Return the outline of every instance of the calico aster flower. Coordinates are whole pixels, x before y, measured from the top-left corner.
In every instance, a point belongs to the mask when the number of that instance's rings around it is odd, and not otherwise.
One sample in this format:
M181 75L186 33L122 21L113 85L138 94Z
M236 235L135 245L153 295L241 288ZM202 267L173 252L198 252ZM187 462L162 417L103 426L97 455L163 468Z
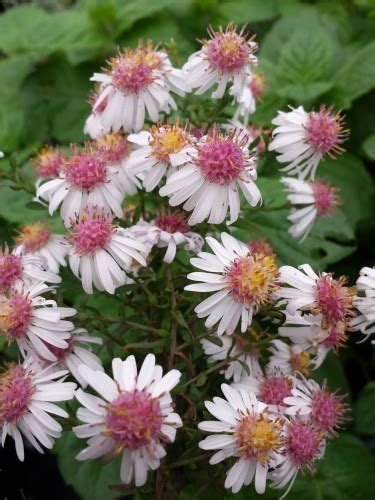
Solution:
M207 219L209 223L218 224L224 221L229 210L230 217L228 224L234 223L238 218L240 211L240 204L239 187L250 206L255 206L261 201L261 194L255 183L257 176L256 168L257 158L246 149L247 138L239 137L236 130L231 131L228 135L222 135L216 126L213 131L197 142L194 153L190 154L190 161L182 166L168 178L166 185L160 189L160 196L169 196L169 205L174 206L183 204L183 210L192 211L188 222L192 225L199 223Z
M363 267L360 272L360 274L356 284L359 292L354 298L354 303L361 314L360 316L352 321L352 326L354 330L360 329L363 334L368 335L375 332L375 268Z
M174 441L177 428L182 426L181 418L173 410L172 398L169 391L178 384L181 374L178 370L171 370L163 376L162 366L155 365L155 356L148 353L138 374L134 356L130 356L124 361L116 357L112 363L113 379L104 373L81 365L79 371L81 375L100 397L85 393L80 389L76 391L76 397L83 406L77 411L77 417L85 424L72 428L78 438L88 438L88 446L77 455L78 460L94 459L104 455L111 457L117 454L122 453L122 460L120 473L121 479L125 484L130 484L133 478L136 486L142 486L146 482L148 469L155 470L160 466L160 459L166 455L165 445Z
M272 354L267 365L267 371L271 371L276 369L279 370L286 375L291 375L297 372L307 377L310 375L312 362L310 358L310 354L307 350L303 350L299 344L289 345L278 339L276 339L271 341L270 351Z
M261 372L261 368L258 360L259 356L259 352L255 348L251 348L251 344L246 337L234 334L230 336L226 335L220 336L219 341L222 345L213 342L209 339L201 339L201 344L204 351L208 358L208 363L214 363L218 361L222 361L228 358L238 358L238 361L228 361L228 365L221 370L221 372L227 380L233 378L233 382L237 382L248 373L244 365L248 367L249 373L255 376Z
M69 262L72 272L81 280L84 291L89 294L93 294L93 283L98 290L114 294L116 288L125 284L127 280L126 271L130 271L134 260L142 266L146 266L145 256L148 252L146 246L135 239L131 232L113 224L112 218L103 211L94 207L88 207L82 214L80 218L73 221L73 226L68 235L68 240L71 245L69 253Z
M289 163L283 170L289 175L296 175L301 179L307 178L314 180L317 168L321 160L327 155L331 157L344 151L341 145L346 139L349 132L343 128L343 117L338 113L334 113L332 107L328 108L322 105L318 112L314 111L307 113L302 106L287 112L279 112L277 117L272 122L276 127L273 132L273 139L269 146L270 151L276 150L279 154L276 159L281 163Z
M141 130L144 124L146 110L151 121L158 122L160 112L169 113L171 109L177 110L176 103L171 95L171 91L181 96L190 90L180 70L173 67L165 51L154 49L151 40L146 44L140 43L136 49L126 48L115 57L109 60L110 69L103 73L95 73L90 80L101 83L101 90L92 111L96 112L97 108L106 100L106 105L101 115L101 122L105 130L110 129L116 133L121 127L126 132Z
M202 252L198 254L198 258L192 258L190 262L194 266L204 271L191 273L187 276L190 280L200 282L200 283L188 285L185 290L200 292L216 292L195 307L195 311L199 317L208 317L204 325L209 329L219 322L217 333L231 335L234 331L239 321L241 320L241 331L244 332L251 323L253 316L261 306L273 300L273 294L278 287L278 273L274 257L261 254L251 254L247 246L243 243L226 233L221 233L221 244L215 239L207 236L206 241L214 253Z
M288 233L295 238L300 238L305 239L317 219L326 216L334 211L336 206L340 204L340 198L337 193L339 188L333 187L323 180L317 180L309 182L289 177L285 177L280 180L286 187L289 194L287 197L293 208L287 219L293 224L289 229Z
M193 147L194 139L185 128L182 128L177 121L175 125L167 124L161 124L155 125L148 131L142 131L137 134L133 134L129 135L128 140L139 147L130 156L127 163L127 167L132 174L138 177L142 182L144 189L148 192L152 191L160 183L164 176L168 177L177 170L177 167L191 160L189 154L194 151Z
M159 248L167 248L163 261L169 264L174 260L178 245L184 245L185 250L191 252L196 253L200 252L203 246L204 242L203 238L197 233L192 232L184 214L176 212L165 213L160 213L156 219L150 223L142 220L139 221L137 225L131 227L130 230L137 240L145 244L147 248L151 249L155 245Z
M102 135L110 133L111 129L110 127L104 128L101 117L108 103L108 99L104 98L100 103L100 104L95 107L95 104L104 88L99 85L94 91L90 92L88 98L88 102L92 108L92 112L86 120L84 127L84 133L89 135L93 139L98 139Z
M253 393L241 389L237 390L223 383L221 387L226 399L215 397L213 402L205 401L206 409L218 420L200 422L198 426L200 430L212 433L217 433L209 436L199 443L199 447L205 450L218 450L211 458L209 463L213 465L218 463L229 457L236 457L236 462L227 473L224 488L231 488L233 493L237 493L243 485L248 486L254 479L256 492L261 494L265 491L267 475L269 468L273 468L280 462L283 445L282 431L284 424L284 419L280 419L271 412L266 404L257 400Z
M23 364L10 364L4 372L0 373L0 431L1 441L3 448L7 436L12 437L15 442L16 452L19 460L24 461L24 444L22 440L26 439L38 452L43 453L42 446L51 449L55 439L61 437L62 427L50 414L68 419L68 413L54 403L73 399L76 384L63 381L68 372L64 371L51 372L49 368L42 370L35 364L30 364L27 359Z
M257 101L261 100L262 95L266 89L264 76L258 73L252 73L251 78L244 90L239 100L238 99L239 104L236 111L234 115L234 119L242 119L245 126L247 126L249 122L249 118L256 110Z
M43 283L38 283L25 287L17 284L8 294L0 294L0 332L6 336L9 344L16 341L22 353L33 348L41 357L56 362L56 357L46 344L61 348L67 348L69 339L74 326L71 321L67 321L63 318L75 315L76 310L72 308L58 307L55 301L46 299L41 295L54 290Z
M235 24L230 23L225 30L214 31L210 26L208 32L210 36L210 40L199 40L203 47L197 52L193 53L183 67L187 84L196 89L196 95L201 95L217 83L217 89L212 93L212 97L219 99L223 97L228 84L232 84L231 93L237 101L241 102L248 108L252 97L247 90L251 80L251 66L257 65L258 61L254 54L258 48L258 44L242 30L238 35Z
M64 162L64 156L60 150L57 147L45 146L42 150L36 153L36 158L32 159L32 163L36 170L38 175L39 179L54 179L58 177Z
M19 247L13 250L11 254L7 248L6 248L4 252L0 249L0 293L7 292L9 289L17 284L21 284L29 285L33 283L43 282L56 283L61 283L61 278L56 274L46 269L46 262L42 257L34 255L24 254Z
M51 216L61 203L61 216L66 227L70 227L75 217L80 215L88 205L94 205L102 207L106 211L114 214L120 218L124 217L121 205L123 198L123 192L118 173L118 169L108 163L106 152L103 148L98 149L88 142L81 150L76 145L72 145L72 156L66 158L59 178L44 183L37 190L37 196L49 202L49 212Z
M61 235L53 234L50 226L43 221L38 221L21 227L18 234L14 239L16 245L20 252L26 256L29 255L37 257L40 257L46 261L48 270L54 273L58 273L60 265L62 266L66 266L65 258L68 252L69 248L63 236Z

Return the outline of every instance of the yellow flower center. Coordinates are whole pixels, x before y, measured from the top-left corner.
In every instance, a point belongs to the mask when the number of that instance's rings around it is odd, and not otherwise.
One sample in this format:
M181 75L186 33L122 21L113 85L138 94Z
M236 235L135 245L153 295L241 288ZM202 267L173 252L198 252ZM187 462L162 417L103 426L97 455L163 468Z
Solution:
M307 351L303 351L300 353L292 354L291 359L291 365L293 370L299 372L305 376L306 377L310 376L311 370L311 364L310 355Z
M150 141L150 145L152 148L152 154L159 159L163 161L168 161L169 155L179 153L189 142L189 137L188 133L177 125L168 125L161 127L152 127L150 131L152 136Z

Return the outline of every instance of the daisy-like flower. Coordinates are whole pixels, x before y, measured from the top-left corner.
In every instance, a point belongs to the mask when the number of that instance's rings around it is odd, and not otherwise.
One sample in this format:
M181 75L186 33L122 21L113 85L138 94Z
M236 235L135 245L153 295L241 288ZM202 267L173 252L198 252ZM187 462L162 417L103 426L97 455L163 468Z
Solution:
M121 219L123 215L121 204L123 200L123 190L121 186L117 168L108 164L106 152L103 148L97 148L92 144L87 143L81 150L76 145L72 145L72 156L66 157L59 178L44 183L37 190L37 198L42 198L49 202L49 212L51 216L61 203L61 216L66 227L70 227L74 218L82 213L88 205L94 205L102 207L107 212L111 212Z
M227 224L232 224L237 220L240 212L239 186L248 204L255 207L261 200L261 194L255 183L257 176L256 168L257 162L256 156L248 151L246 147L247 139L243 136L239 137L236 130L231 131L228 135L222 135L216 125L212 132L197 142L194 153L190 153L190 161L169 177L165 186L160 189L160 196L169 196L169 203L172 207L183 204L184 211L192 211L189 220L189 224L194 225L207 219L209 223L218 224L224 221L229 210L230 218Z
M210 26L208 32L210 40L199 40L203 47L197 52L193 53L183 67L187 84L196 89L196 95L201 95L217 83L217 89L212 93L212 97L219 99L223 97L228 84L232 84L231 93L237 101L241 102L248 107L252 96L248 93L248 86L251 80L251 66L256 66L259 62L254 54L258 48L257 43L242 29L240 33L236 33L236 26L231 22L225 30L214 31Z
M309 182L289 177L285 177L280 180L286 187L289 193L287 197L293 208L287 219L293 224L289 229L289 233L292 237L305 239L317 219L326 216L334 211L336 206L340 204L340 198L337 194L339 190L321 179Z
M73 322L64 320L64 318L75 315L76 310L72 308L58 307L55 301L46 299L41 295L52 290L43 283L38 283L25 287L17 284L8 294L0 294L0 333L5 335L9 343L16 341L22 353L33 348L41 357L56 362L56 357L44 342L56 347L65 348L69 347L68 340L74 327Z
M103 134L97 138L97 142L96 142L98 149L104 151L104 155L107 162L111 169L118 171L118 181L125 195L134 195L140 187L140 184L136 178L132 173L127 166L128 158L131 150L131 146L128 141L127 137L117 131L116 133Z
M24 461L24 437L38 452L43 453L42 446L49 449L53 448L54 440L60 437L62 432L62 427L50 414L68 418L68 413L54 403L71 400L74 396L76 384L69 382L64 382L62 378L69 372L61 371L52 373L49 369L42 370L37 366L26 361L22 364L10 364L5 371L0 374L0 432L2 447L8 435L14 439L18 459Z
M278 339L276 339L271 342L270 352L272 353L267 365L267 372L270 371L279 370L286 375L292 375L297 372L300 373L306 377L309 377L311 370L311 358L308 350L303 350L299 344L289 345Z
M286 423L284 430L284 460L281 465L271 472L270 477L273 481L270 487L277 488L283 488L289 483L288 489L281 498L281 500L285 498L292 487L299 470L308 470L314 473L316 462L324 456L326 440L323 433L315 427L312 423L303 421L297 417Z
M228 358L238 358L238 361L228 361L228 365L219 372L225 375L225 379L233 379L234 382L238 382L249 373L255 377L262 371L258 360L259 353L257 349L251 347L251 339L240 335L234 334L230 336L223 334L220 338L221 346L207 339L202 339L201 344L204 351L208 358L208 363L214 363L218 361L222 361ZM245 367L245 365L248 369L248 373Z
M360 272L360 275L356 283L357 288L361 295L357 294L354 298L354 303L360 312L362 314L352 322L354 329L360 329L366 336L375 332L375 268L363 267Z
M169 124L161 124L155 125L148 131L142 131L137 134L133 134L129 135L128 140L139 147L130 156L127 163L127 167L132 174L137 176L142 182L144 189L148 192L152 191L161 181L165 175L168 177L181 165L190 160L189 154L194 151L193 145L194 139L185 128L180 127L178 120L175 125Z
M212 237L207 237L206 241L214 253L202 252L198 254L198 258L191 258L190 264L206 272L195 272L188 275L189 280L201 282L200 283L188 285L185 290L200 292L215 292L212 296L208 297L195 308L198 317L208 317L204 325L209 329L219 322L217 333L231 335L241 318L241 331L244 332L251 323L253 316L261 306L273 300L273 295L278 287L278 272L274 257L261 254L251 254L246 245L226 233L221 233L222 244Z
M6 247L4 253L0 248L0 293L3 293L7 291L13 286L17 284L26 284L26 285L38 282L61 283L61 278L56 273L46 270L46 261L40 256L25 254L22 253L20 247L14 249L11 254Z
M73 226L67 237L71 247L69 253L69 262L72 272L81 280L84 291L89 294L93 294L93 283L98 290L113 294L116 288L125 284L127 280L126 271L132 269L133 259L142 266L146 266L145 256L148 252L145 245L135 239L131 232L113 224L112 219L102 210L95 207L89 207L83 212L81 217L73 222Z
M86 120L84 127L84 133L89 135L93 139L98 139L102 135L106 134L110 132L110 127L104 128L101 117L108 103L108 99L104 98L100 103L100 104L95 107L95 104L99 96L104 89L99 84L97 89L89 93L87 101L93 108L91 113Z
M261 100L262 95L266 89L265 80L264 76L258 73L252 73L250 81L245 88L241 96L238 100L239 104L235 113L234 118L235 119L241 118L245 126L247 126L249 122L249 118L256 110L257 101Z
M101 90L93 109L94 113L105 99L107 104L101 115L101 121L105 130L111 129L116 132L122 127L125 132L141 130L144 124L146 110L151 121L158 122L160 112L169 113L171 109L177 110L176 104L170 93L171 91L183 97L190 88L183 77L181 70L173 67L165 51L154 49L151 40L146 45L141 41L136 49L126 48L115 57L109 60L110 69L105 73L95 73L90 80L101 83Z
M215 397L213 402L205 401L206 409L218 420L200 422L198 428L204 431L218 433L209 436L199 443L199 447L205 450L218 450L210 459L210 464L216 464L229 457L237 457L236 461L227 474L224 488L231 488L233 493L237 493L243 485L249 485L254 479L256 492L261 494L265 491L268 469L273 468L280 462L283 445L282 433L285 419L280 419L270 412L267 405L257 400L254 394L241 389L237 390L223 383L221 387L226 399Z
M317 168L321 160L327 155L331 157L344 151L341 145L346 139L349 132L343 128L343 117L338 113L334 114L332 106L327 109L323 104L318 112L314 111L307 113L302 106L287 112L280 112L272 122L276 127L273 132L273 139L269 146L270 151L274 150L278 153L277 160L281 163L289 163L283 170L289 175L297 175L301 179L307 178L314 180Z
M60 150L56 147L46 146L41 150L36 153L36 158L33 158L31 161L36 170L38 176L40 180L45 179L54 179L58 177L63 165L64 161L64 156Z
M192 232L183 213L176 212L160 213L156 219L150 223L140 220L137 225L131 227L130 230L137 240L145 244L150 249L155 245L159 248L167 248L163 261L169 264L174 260L178 245L184 245L185 250L190 252L197 253L201 251L204 243L203 238L197 233Z
M102 365L100 358L89 350L89 344L93 344L102 345L103 341L100 337L96 337L88 334L87 330L78 327L71 332L71 336L67 341L68 347L62 348L51 345L45 342L50 352L54 354L57 359L51 366L51 361L46 360L32 350L27 355L44 367L50 366L52 371L68 370L84 389L87 385L86 381L80 376L78 369L82 363L94 370L104 371Z
M134 478L135 486L142 486L146 482L148 469L155 470L160 466L160 459L166 455L165 445L175 440L176 428L183 426L179 415L174 413L172 399L169 391L178 384L181 374L178 370L171 370L163 376L162 366L155 365L155 356L148 353L138 374L134 356L130 356L124 361L116 357L112 363L114 380L103 372L93 370L83 365L79 367L80 374L93 389L98 393L100 397L93 396L78 389L75 395L83 407L78 410L77 416L84 424L72 429L79 438L88 438L88 446L76 456L78 460L94 459L104 455L111 457L122 452L122 459L120 475L123 482L128 485Z
M345 396L339 395L335 392L330 392L324 380L322 387L312 379L302 379L297 381L296 385L292 390L292 396L285 397L284 402L289 407L284 411L293 417L297 416L311 422L316 428L329 437L335 437L339 428L349 419L347 415L350 409L348 405L343 402Z
M65 258L68 252L69 248L63 236L61 235L53 234L50 226L45 221L38 221L28 225L22 226L18 234L14 239L16 245L20 252L26 256L29 255L37 257L40 257L46 261L48 270L54 273L59 273L59 266L66 266Z

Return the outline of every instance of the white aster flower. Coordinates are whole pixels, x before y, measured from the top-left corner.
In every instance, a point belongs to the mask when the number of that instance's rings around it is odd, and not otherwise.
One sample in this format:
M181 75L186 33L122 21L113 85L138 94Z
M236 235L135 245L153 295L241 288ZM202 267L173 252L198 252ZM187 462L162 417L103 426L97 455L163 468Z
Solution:
M76 146L72 145L72 155L66 158L59 178L43 183L37 190L37 198L45 199L49 204L49 212L51 216L61 203L61 216L66 227L70 227L74 218L80 215L89 204L101 207L107 212L115 214L119 218L123 218L123 211L121 205L124 195L118 168L109 165L104 148L96 148L93 144L86 144L84 148L80 149Z
M226 380L233 378L233 382L238 382L241 378L246 376L249 373L255 376L261 372L261 368L258 359L258 354L256 350L251 350L250 345L251 345L244 337L234 334L230 336L224 334L218 338L222 344L221 346L213 342L209 339L202 339L201 344L204 351L208 358L208 363L214 363L218 361L222 361L228 358L238 358L238 361L228 361L228 365L219 372L225 375ZM245 367L246 365L249 371L248 373Z
M287 197L292 206L292 210L287 219L293 224L289 229L289 233L292 237L305 239L317 219L325 216L332 212L340 202L340 198L337 194L338 189L331 186L326 182L320 179L312 182L308 182L290 177L284 177L279 180L286 186L288 193Z
M9 343L16 341L22 353L33 348L41 357L56 362L56 357L46 346L45 342L55 347L68 348L68 340L74 327L73 322L64 320L64 318L75 315L76 310L72 308L58 307L54 300L47 300L41 295L54 290L43 283L37 283L29 286L17 285L7 294L0 294L0 333L5 334Z
M109 61L111 69L105 73L95 73L90 80L101 83L101 90L94 106L94 113L105 99L107 104L101 114L101 121L105 130L110 129L116 133L122 127L125 132L141 130L144 124L146 110L151 121L158 122L160 112L169 113L171 109L177 110L176 103L171 95L171 91L183 97L190 88L182 75L182 71L173 67L165 51L154 49L150 41L144 46L141 41L137 49L127 48Z
M73 226L68 235L68 240L71 244L69 255L69 264L74 275L81 280L84 291L89 294L93 294L93 284L99 290L114 294L116 288L125 284L127 280L126 271L131 271L134 260L142 266L146 266L145 258L148 252L146 246L135 238L130 231L112 224L112 218L96 207L88 207L79 219L73 222Z
M282 430L284 422L269 411L267 405L257 400L254 394L241 389L237 390L223 383L221 387L226 400L215 396L213 402L205 401L206 409L218 420L201 422L198 426L201 430L214 433L199 443L199 447L205 450L219 450L210 458L210 464L216 464L229 457L236 457L236 462L227 473L225 484L225 488L231 488L233 493L237 493L243 485L249 485L254 479L256 492L261 494L265 491L267 475L269 468L274 468L281 460L280 452L282 451Z
M19 235L15 238L15 242L20 252L25 255L29 255L42 258L47 264L47 269L54 273L58 273L60 265L62 266L66 266L65 258L69 250L69 247L63 235L53 234L50 226L43 221L39 221L21 227L19 231Z
M26 254L22 253L21 248L17 247L10 254L7 247L4 252L0 249L0 293L6 292L12 287L18 284L30 285L34 283L42 282L57 283L61 283L61 278L53 272L47 270L47 262L41 256Z
M288 176L297 174L300 179L308 178L314 180L316 171L320 162L327 154L331 156L343 152L341 145L345 140L349 132L344 130L342 124L343 119L338 113L334 114L332 108L321 107L319 112L312 111L308 114L302 106L295 109L291 107L291 112L279 112L277 117L272 122L276 127L273 132L273 139L269 145L269 150L278 152L277 161L289 164L281 170L287 172Z
M183 210L192 211L188 222L192 225L202 222L207 219L209 223L218 224L224 221L229 210L230 217L227 224L232 224L237 220L240 212L240 204L239 187L250 206L256 206L261 200L261 194L255 183L257 176L256 168L258 159L246 147L247 139L240 135L234 130L227 135L220 134L218 127L214 127L212 133L203 137L197 142L194 153L190 153L190 161L182 166L168 178L166 185L160 189L160 196L169 196L169 205L174 206L183 204Z
M175 125L167 124L154 125L149 131L142 131L137 134L133 134L129 135L128 140L139 147L130 156L127 163L127 167L130 172L141 180L144 188L148 192L152 191L160 183L164 176L168 177L177 170L178 167L190 160L189 154L194 152L193 144L195 140L185 129L180 127L178 121Z
M251 96L247 90L251 80L251 66L257 65L258 61L254 53L258 50L258 45L242 31L237 35L235 25L231 22L224 32L222 28L216 33L211 27L208 31L210 39L200 41L204 47L197 52L193 53L183 67L187 84L197 90L195 94L200 95L217 83L217 89L212 93L212 97L219 99L223 97L228 84L232 84L231 93L235 99L247 107L250 105Z
M0 435L3 448L7 436L11 436L15 442L16 452L19 460L24 461L24 437L38 452L43 453L42 446L51 449L55 439L61 437L62 427L50 414L68 418L68 413L54 403L70 400L74 397L74 392L76 384L62 381L68 371L60 371L52 373L49 369L41 370L27 361L23 364L11 364L6 371L0 374Z
M100 397L93 396L78 389L75 395L83 407L78 410L77 416L84 424L72 429L79 438L88 438L88 446L76 456L78 460L94 459L104 455L112 456L117 453L123 453L120 473L121 479L125 484L129 484L133 478L136 486L142 486L146 482L148 469L155 470L160 466L160 459L166 455L165 445L174 441L177 428L182 426L181 418L173 410L172 398L169 391L178 384L181 374L178 370L171 370L163 376L162 366L155 365L155 356L148 353L138 374L134 356L130 356L124 361L116 357L112 363L114 380L103 372L93 370L83 365L79 369L81 375Z
M276 339L271 341L270 351L272 354L267 365L267 371L279 370L286 375L292 375L298 372L305 376L310 376L310 369L311 365L310 354L307 350L303 350L301 346L297 344L290 345L278 339Z
M360 312L360 316L352 321L352 325L355 330L360 329L363 334L367 336L375 332L375 268L363 267L360 272L360 275L356 283L358 291L363 293L361 295L357 294L354 298L354 303Z
M204 252L198 253L198 258L192 258L190 262L194 266L204 271L191 273L187 276L189 280L201 282L200 283L188 285L185 290L200 292L215 292L212 296L208 297L195 308L198 317L208 317L204 325L209 329L219 322L217 333L221 335L225 333L231 336L241 318L241 331L244 332L251 323L253 316L262 305L272 300L272 296L277 287L278 274L274 256L266 256L260 253L251 254L248 247L243 243L226 233L221 233L222 244L212 237L207 237L206 241L215 254Z
M197 233L191 231L184 215L177 212L172 213L160 213L156 219L150 223L142 220L139 221L138 224L129 228L130 232L134 235L137 240L145 244L147 248L151 250L154 245L160 248L167 248L163 261L170 264L174 259L176 255L177 247L183 245L186 251L196 253L201 252L204 242L203 238Z

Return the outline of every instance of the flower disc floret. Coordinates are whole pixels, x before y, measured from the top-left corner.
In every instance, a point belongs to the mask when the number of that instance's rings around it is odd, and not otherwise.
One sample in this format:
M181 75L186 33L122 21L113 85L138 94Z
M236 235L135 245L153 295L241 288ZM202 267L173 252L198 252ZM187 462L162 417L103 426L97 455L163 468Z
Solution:
M349 407L344 403L342 403L343 397L329 391L324 383L322 390L315 391L312 397L311 406L311 418L315 425L324 432L333 432L345 422L349 419L346 415Z
M104 214L100 212L85 212L80 221L74 224L74 231L71 231L68 238L74 247L76 253L82 256L91 256L99 250L107 247L112 237L114 227L112 225L110 219L106 218Z
M183 148L189 144L190 140L189 133L185 130L178 126L178 124L172 125L167 124L162 126L153 126L150 130L151 137L149 144L152 149L152 155L161 161L169 162L169 155L179 153Z
M291 367L293 371L298 372L307 377L311 374L311 360L310 355L308 351L302 351L300 352L296 352L291 354L290 361Z
M52 234L50 226L44 222L39 221L34 223L21 227L19 235L15 239L15 243L18 245L23 245L26 253L32 253L38 251L48 243L50 239Z
M64 159L62 154L58 149L49 146L45 146L40 152L37 152L37 156L32 162L37 171L38 176L44 179L53 178L58 177L62 167Z
M30 374L20 365L13 364L9 366L8 370L0 375L0 429L4 423L16 423L26 412L28 408L28 405L35 390Z
M315 460L319 455L320 447L322 439L322 434L310 423L305 423L299 420L293 420L288 425L286 443L287 452L294 464L300 467L307 466L311 466Z
M348 132L343 129L342 123L343 119L339 113L335 114L333 113L333 109L322 106L318 112L314 111L310 112L305 126L306 139L307 141L313 149L323 155L331 152L334 153L338 153L343 151L340 145L344 140Z
M102 152L104 159L110 164L114 164L118 163L126 157L127 157L130 152L130 145L127 140L126 136L119 132L115 132L102 135L97 139L97 145L98 149Z
M281 375L276 375L272 376L263 378L260 384L259 391L259 399L263 402L267 404L276 405L282 405L284 398L291 395L291 390L293 385L292 378Z
M311 183L312 188L315 201L315 205L317 210L318 216L323 216L330 212L340 203L340 199L337 193L338 189L331 186L327 183L321 180L317 180Z
M345 285L346 281L346 277L340 277L337 281L329 274L328 274L319 278L316 283L316 292L317 302L319 310L328 322L333 323L343 320L350 312L352 305L352 292Z
M9 253L1 254L0 252L0 294L6 291L14 284L16 280L20 279L22 275L22 268L21 257L16 255L8 254Z
M245 167L245 159L242 147L229 137L222 137L214 137L199 148L196 162L199 167L204 178L209 181L220 185L229 184L239 178Z
M32 304L30 299L26 296L19 294L15 294L0 305L0 331L4 332L8 338L9 342L22 339L26 336L26 333L32 317Z
M183 214L177 213L172 213L160 214L155 220L155 225L164 231L168 232L172 234L178 232L184 234L190 231L190 227L187 222L186 218Z
M76 146L73 150L73 155L69 158L66 159L63 169L66 178L71 188L80 189L93 190L98 186L104 184L107 180L107 165L105 157L102 150L96 150L88 145L83 150L79 150Z

